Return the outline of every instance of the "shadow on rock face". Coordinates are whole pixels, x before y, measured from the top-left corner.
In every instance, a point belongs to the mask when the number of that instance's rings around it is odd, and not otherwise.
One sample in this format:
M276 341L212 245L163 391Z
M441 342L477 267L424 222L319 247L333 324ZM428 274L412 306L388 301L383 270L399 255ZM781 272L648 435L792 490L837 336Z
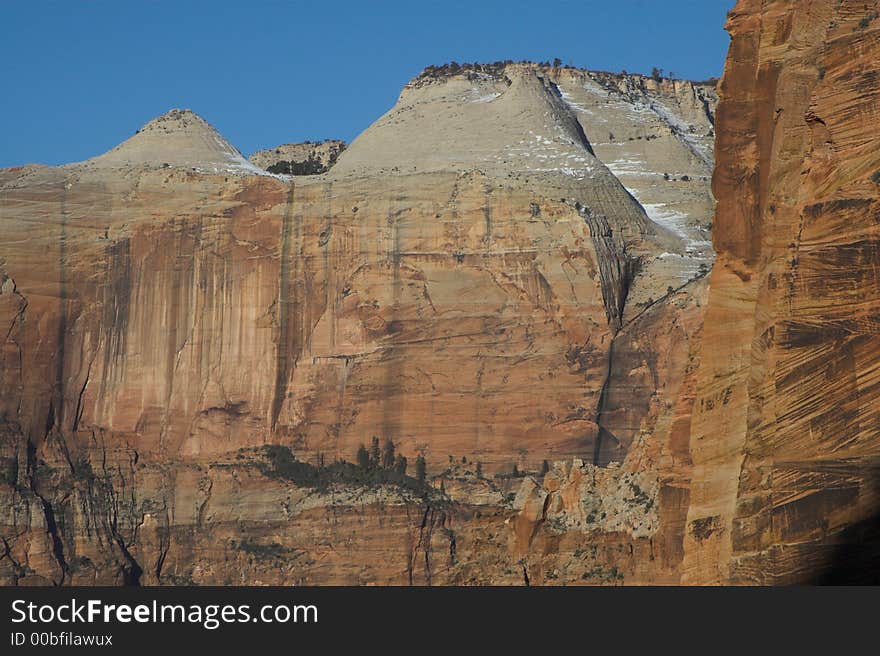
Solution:
M880 511L871 517L854 524L840 533L835 541L838 545L833 549L829 567L809 582L815 585L880 585Z
M858 474L862 503L862 519L851 524L835 535L828 542L828 558L821 571L817 571L809 583L816 585L880 585L880 462L873 458L867 458L860 463Z

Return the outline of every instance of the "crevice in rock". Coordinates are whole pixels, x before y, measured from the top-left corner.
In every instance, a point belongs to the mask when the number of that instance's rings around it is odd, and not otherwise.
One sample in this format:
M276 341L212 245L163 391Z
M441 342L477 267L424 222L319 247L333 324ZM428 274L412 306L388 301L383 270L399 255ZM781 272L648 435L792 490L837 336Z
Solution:
M446 529L449 540L449 561L450 567L454 566L456 562L457 541L455 533L452 529Z
M0 280L0 287L5 287L5 282L8 280L11 284L11 291L12 295L17 296L20 300L20 305L14 316L12 317L5 339L9 340L17 323L24 320L26 311L28 306L28 300L19 292L13 279L9 278L4 275Z
M564 101L561 91L556 83L548 80L549 87L552 93L558 101L558 104L566 114L570 117L572 125L582 145L592 156L597 157L577 115L572 110L571 106Z
M589 209L576 202L575 207L588 225L596 254L604 307L609 324L615 333L619 330L622 324L627 297L638 268L638 260L628 254L626 244L615 240L613 232L605 216L600 214L595 214Z
M169 545L163 539L159 555L156 562L155 571L156 581L161 584L162 571L169 549Z
M46 529L52 544L53 555L59 567L61 576L60 580L53 582L58 586L63 585L69 574L69 567L65 557L64 545L59 532L54 511L50 502L38 492L36 481L36 448L30 438L27 442L27 474L30 485L30 489L40 503L46 524Z
M426 529L429 525L428 520L430 514L433 521L433 512L429 504L426 504L425 510L420 528L419 541L417 545L417 550L420 546L424 551L425 569L426 579L427 585L431 586L430 546L431 531L429 527L427 535L425 533Z
M589 228L598 261L600 282L606 314L612 334L608 353L606 374L601 388L596 414L597 434L594 442L593 465L601 465L603 444L610 439L618 439L603 425L603 416L605 412L614 363L614 352L615 342L623 327L623 319L630 288L639 268L639 260L629 255L626 243L619 243L614 240L613 232L604 216L594 214L589 208L585 208L576 203L575 207L584 218Z
M435 515L435 509L428 500L426 500L419 527L418 540L412 549L407 568L410 586L414 585L413 573L415 560L420 549L423 551L426 585L430 586L432 583L431 542L435 525L439 522L442 526L446 516L442 511L439 518ZM450 552L454 559L454 534L451 539Z
M75 432L78 430L83 411L83 400L85 393L90 381L92 365L92 361L90 361L87 370L85 379L78 395L75 413L73 422L72 431Z
M157 533L159 540L159 554L156 560L155 571L156 582L161 584L162 580L162 574L164 565L171 547L171 522L168 513L166 504L166 511L164 515L164 524L158 528Z
M271 413L271 431L275 431L286 394L291 355L290 351L291 331L290 321L291 311L298 312L298 307L290 308L292 287L295 283L296 275L296 261L293 262L293 271L291 271L293 221L292 210L295 186L291 180L282 221L280 275L278 314L278 337L276 353L276 371Z
M605 413L609 390L613 370L615 341L620 332L616 332L612 339L609 348L606 374L601 389L597 410L596 423L598 427L598 432L594 443L593 464L597 466L601 466L603 444L610 438L616 440L616 437L605 426L603 420L603 414Z

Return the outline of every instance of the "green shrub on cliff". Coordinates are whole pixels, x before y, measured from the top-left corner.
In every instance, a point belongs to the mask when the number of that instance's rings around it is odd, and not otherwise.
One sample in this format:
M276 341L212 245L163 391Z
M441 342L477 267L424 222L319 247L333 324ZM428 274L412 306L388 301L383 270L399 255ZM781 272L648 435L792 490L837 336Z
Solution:
M280 445L267 445L261 448L264 460L257 465L265 476L289 481L299 486L325 489L334 484L369 486L391 485L416 493L423 493L426 489L425 480L411 477L406 474L407 462L404 456L398 455L395 459L392 467L375 466L366 447L361 445L357 453L357 464L341 460L325 465L316 466L297 459L295 455L288 447ZM419 468L417 460L417 473Z

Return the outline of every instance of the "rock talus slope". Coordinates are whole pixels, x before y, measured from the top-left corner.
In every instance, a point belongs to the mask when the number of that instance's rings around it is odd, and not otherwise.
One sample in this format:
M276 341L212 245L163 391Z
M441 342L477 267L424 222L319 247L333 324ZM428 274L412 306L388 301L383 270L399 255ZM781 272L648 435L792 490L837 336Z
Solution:
M683 527L682 477L663 473L690 407L690 382L706 290L691 239L708 225L707 180L668 180L658 163L675 163L674 174L702 167L689 142L701 135L693 85L648 89L643 78L626 77L595 92L598 75L521 64L422 75L407 86L394 108L360 136L325 175L275 176L247 161L201 118L186 110L169 112L108 153L76 165L6 169L1 174L0 316L5 326L1 379L3 581L14 583L436 583L673 580L682 555L675 542L654 537ZM393 442L398 454L427 461L428 492L414 478L346 465L374 435ZM594 146L590 137L608 128L588 111L632 133L641 168L623 183L610 168L621 145ZM677 204L679 225L653 221L637 195ZM675 109L631 124L620 107L649 107L655 100ZM570 462L539 485L543 460ZM644 128L658 138L635 139Z

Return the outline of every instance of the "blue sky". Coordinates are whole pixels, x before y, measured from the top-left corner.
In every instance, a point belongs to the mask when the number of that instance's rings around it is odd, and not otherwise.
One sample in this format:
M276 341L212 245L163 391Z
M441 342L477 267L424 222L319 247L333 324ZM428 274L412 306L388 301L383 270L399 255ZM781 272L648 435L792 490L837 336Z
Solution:
M728 43L722 24L734 0L550 0L338 1L311 2L255 0L169 1L22 1L0 3L0 67L5 95L0 104L0 167L33 162L58 164L96 156L129 137L142 124L173 107L190 108L202 115L246 155L257 149L291 141L330 138L350 140L393 105L402 86L425 66L449 61L546 60L557 57L573 65L603 70L649 72L654 65L695 80L720 75Z

